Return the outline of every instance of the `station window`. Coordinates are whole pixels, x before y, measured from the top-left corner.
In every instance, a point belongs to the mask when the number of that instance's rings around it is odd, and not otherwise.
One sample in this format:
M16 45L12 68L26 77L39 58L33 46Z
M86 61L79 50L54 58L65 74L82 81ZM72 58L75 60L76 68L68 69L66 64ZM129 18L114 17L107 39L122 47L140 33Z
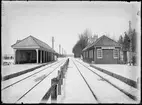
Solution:
M97 58L100 59L103 57L102 50L103 49L97 49Z
M113 55L114 59L117 59L119 56L119 49L114 49L113 51Z

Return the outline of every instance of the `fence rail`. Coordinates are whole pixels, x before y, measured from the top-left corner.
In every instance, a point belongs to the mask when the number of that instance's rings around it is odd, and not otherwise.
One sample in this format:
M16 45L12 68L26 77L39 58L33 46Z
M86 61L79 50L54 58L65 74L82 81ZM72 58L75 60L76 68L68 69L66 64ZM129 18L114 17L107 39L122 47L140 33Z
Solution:
M58 74L57 77L52 78L51 81L51 86L48 90L46 94L44 96L41 101L41 103L45 103L47 100L48 102L48 100L51 95L51 103L56 103L57 99L57 96L60 95L61 95L61 85L63 85L63 79L65 78L65 74L66 74L69 62L69 57L64 64L62 64L64 65L60 67L60 70L58 70Z

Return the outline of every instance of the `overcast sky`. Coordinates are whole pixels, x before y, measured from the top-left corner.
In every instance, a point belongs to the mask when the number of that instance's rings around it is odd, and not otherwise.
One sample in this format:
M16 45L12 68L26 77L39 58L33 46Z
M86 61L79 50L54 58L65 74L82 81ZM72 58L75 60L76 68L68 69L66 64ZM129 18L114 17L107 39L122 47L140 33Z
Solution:
M38 2L40 1L16 2L18 1L12 2L5 2L7 1L3 2L2 17L2 54L12 54L14 53L12 48L11 47L17 40L21 40L31 35L39 39L44 42L45 42L52 47L52 36L54 36L55 40L55 45L54 47L57 52L59 52L59 44L61 44L61 48L63 48L68 54L72 54L72 49L78 39L78 34L83 33L83 32L86 28L90 30L93 34L98 34L99 37L105 34L109 34L110 37L116 40L118 40L118 39L120 35L124 35L124 32L128 30L128 24L129 20L132 21L132 27L136 28L137 22L137 12L140 6L135 4L137 3L117 2L112 3L104 2L97 2L91 1L93 2L85 1L72 1L68 2L62 1L56 2L58 1L53 1L45 2L47 1Z

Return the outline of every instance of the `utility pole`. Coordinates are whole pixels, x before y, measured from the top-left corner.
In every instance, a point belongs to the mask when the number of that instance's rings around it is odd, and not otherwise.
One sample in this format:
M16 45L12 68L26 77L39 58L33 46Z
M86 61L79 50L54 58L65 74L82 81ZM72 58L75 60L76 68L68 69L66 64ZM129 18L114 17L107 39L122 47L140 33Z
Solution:
M132 65L132 30L131 25L131 21L129 21L129 32L130 44L130 50L129 48L130 52L130 65Z
M59 54L61 54L61 45L59 43Z
M52 37L52 48L54 51L54 37Z

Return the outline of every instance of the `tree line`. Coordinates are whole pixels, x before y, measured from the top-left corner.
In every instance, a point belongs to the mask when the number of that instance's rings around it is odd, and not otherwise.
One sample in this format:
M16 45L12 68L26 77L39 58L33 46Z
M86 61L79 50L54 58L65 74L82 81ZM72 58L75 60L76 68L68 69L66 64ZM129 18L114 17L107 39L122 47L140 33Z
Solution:
M132 59L132 63L135 64L136 64L137 59L136 61L137 57L136 55L137 51L137 34L134 28L132 31L127 33L128 32L124 32L124 37L121 35L119 38L118 43L120 43L122 47L122 51L127 52L132 52L133 54ZM123 54L125 55L123 56L124 58L123 57L124 63L127 63L127 58L128 60L127 55Z
M74 46L72 50L73 54L74 52L74 57L81 57L82 53L82 50L88 45L88 41L91 36L93 35L91 33L87 28L84 32L78 35L79 39Z
M137 34L134 28L131 32L127 31L129 32L124 32L124 36L120 35L120 36L117 42L121 44L122 50L122 52L130 52L130 51L134 53L134 54L137 53ZM92 36L92 34L87 28L84 32L78 35L79 37L79 39L74 46L72 50L73 54L74 52L74 57L81 57L82 53L82 50L89 44L89 40ZM124 58L123 57L124 62L122 63L127 63L127 55L124 54L123 56ZM133 61L131 62L136 63L136 56L133 56L132 59Z

